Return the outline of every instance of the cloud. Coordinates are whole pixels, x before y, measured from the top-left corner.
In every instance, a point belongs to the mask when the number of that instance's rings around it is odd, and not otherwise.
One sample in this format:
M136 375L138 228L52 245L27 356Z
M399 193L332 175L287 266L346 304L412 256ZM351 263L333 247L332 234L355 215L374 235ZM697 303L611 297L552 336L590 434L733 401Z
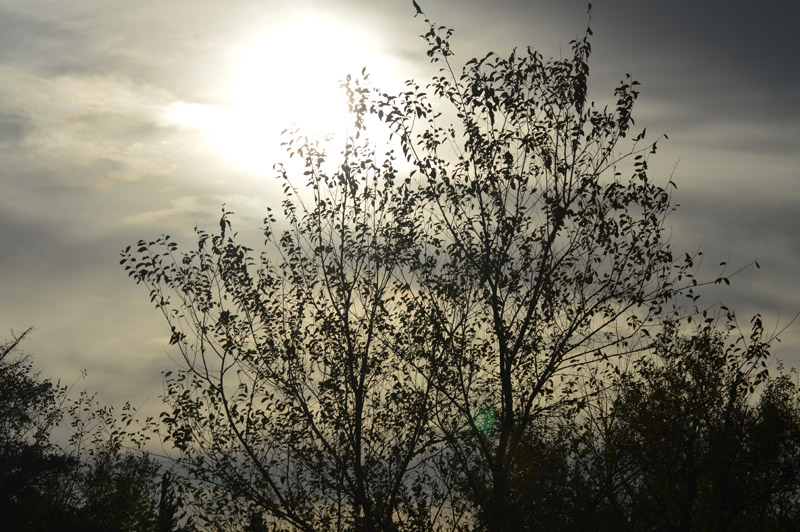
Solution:
M0 148L14 148L3 155L9 180L36 173L59 186L102 187L121 181L137 180L145 176L164 173L168 168L162 144L175 134L174 128L163 127L159 115L162 103L170 99L168 94L153 87L138 85L125 78L118 79L96 76L78 78L67 76L52 79L32 78L24 72L7 66L0 66L0 74L6 83L0 88L0 107L9 110L0 114Z
M698 120L725 119L726 115L747 119L768 117L772 122L800 121L800 109L795 103L800 95L800 71L793 67L800 44L800 36L795 28L800 12L799 4L773 1L757 4L738 0L729 2L676 2L632 5L620 0L595 5L593 14L596 50L603 60L625 65L643 84L645 97L673 102L672 110L677 113L689 113Z
M17 147L24 142L26 138L33 128L33 121L28 117L19 113L8 113L0 112L0 146L7 148Z
M66 65L74 60L75 55L69 54L83 39L76 33L53 21L46 20L0 6L0 63L13 65L29 70L41 72L51 72L69 70Z

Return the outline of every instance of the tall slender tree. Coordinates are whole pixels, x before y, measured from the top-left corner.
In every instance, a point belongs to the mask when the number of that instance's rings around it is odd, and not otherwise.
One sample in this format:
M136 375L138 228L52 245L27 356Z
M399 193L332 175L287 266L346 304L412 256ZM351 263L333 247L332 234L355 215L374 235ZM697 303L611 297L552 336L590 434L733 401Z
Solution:
M404 155L414 166L415 219L419 250L408 270L421 334L431 345L415 363L430 380L440 404L435 420L459 471L485 528L492 530L519 530L521 515L514 510L512 487L519 450L533 424L557 404L581 402L578 384L585 369L650 347L650 330L672 316L675 295L691 286L692 257L674 259L664 221L672 210L669 179L654 181L648 173L648 158L656 152L656 142L645 142L645 131L631 135L638 83L627 76L615 90L616 106L599 108L589 100L590 31L572 43L572 58L546 60L532 49L468 60L459 72L452 64L451 31L426 19L428 56L442 68L425 92L412 83L406 93L385 97L374 106L400 139Z
M354 125L336 167L326 166L324 150L298 133L287 141L290 155L303 160L306 188L283 168L278 168L285 189L281 219L269 214L264 227L265 251L257 257L237 240L226 211L214 236L198 230L197 249L181 254L168 238L138 244L135 258L127 249L123 261L136 281L145 283L172 328L172 342L184 356L184 370L167 376L167 401L172 409L162 417L186 467L207 483L204 511L217 519L237 508L253 528L260 518L281 530L415 530L430 520L428 494L417 489L428 481L424 460L432 441L430 384L403 356L422 348L425 339L413 338L405 327L400 273L416 246L410 227L409 185L397 177L393 154L378 155L364 135L368 90L353 80L348 92Z

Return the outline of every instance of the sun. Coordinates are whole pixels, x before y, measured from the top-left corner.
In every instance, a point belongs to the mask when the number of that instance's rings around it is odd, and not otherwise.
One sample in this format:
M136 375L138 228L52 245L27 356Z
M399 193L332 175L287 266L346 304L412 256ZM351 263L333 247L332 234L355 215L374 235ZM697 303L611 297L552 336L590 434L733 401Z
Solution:
M176 104L171 111L173 121L206 131L220 151L240 165L260 171L271 168L279 149L281 131L293 127L300 128L306 134L319 139L344 135L350 121L346 99L340 85L346 74L358 74L365 66L372 79L390 76L385 62L376 51L376 44L357 31L332 18L298 15L236 47L233 56L233 73L226 90L228 103L224 107L185 103Z
M241 59L241 77L236 86L234 96L238 104L248 111L265 112L265 118L284 123L292 122L319 132L335 129L339 121L346 115L347 109L339 87L339 80L354 68L353 61L359 54L359 47L355 39L342 27L321 19L306 19L281 28L247 47Z

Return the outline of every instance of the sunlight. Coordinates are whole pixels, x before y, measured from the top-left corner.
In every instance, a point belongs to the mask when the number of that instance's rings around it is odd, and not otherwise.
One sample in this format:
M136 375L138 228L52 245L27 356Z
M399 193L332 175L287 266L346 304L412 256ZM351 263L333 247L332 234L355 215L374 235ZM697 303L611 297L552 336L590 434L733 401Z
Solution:
M174 104L169 111L169 120L182 126L199 129L207 134L218 149L237 164L253 170L262 171L271 169L279 152L280 132L291 127L299 127L310 136L320 139L327 135L337 136L345 134L349 121L346 100L339 83L348 73L357 74L366 66L372 80L387 78L386 61L379 58L374 45L356 31L332 19L305 16L290 21L238 47L234 54L234 74L227 90L229 105L218 106L181 102Z

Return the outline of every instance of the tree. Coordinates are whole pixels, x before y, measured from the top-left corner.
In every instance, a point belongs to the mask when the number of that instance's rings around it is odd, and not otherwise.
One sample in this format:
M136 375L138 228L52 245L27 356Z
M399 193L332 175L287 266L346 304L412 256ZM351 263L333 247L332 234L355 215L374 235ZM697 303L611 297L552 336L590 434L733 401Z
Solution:
M160 490L160 496L158 504L158 510L155 521L154 532L187 532L192 529L192 524L183 508L182 499L176 496L176 478L174 474L168 470L161 475Z
M635 358L625 371L592 384L592 402L578 414L566 407L538 421L519 446L516 459L518 465L510 482L510 499L519 516L518 530L570 531L575 530L617 531L674 530L797 530L800 504L800 390L779 364L777 377L768 375L770 339L765 337L758 317L749 336L740 333L734 321L723 326L707 322L691 331L665 326L651 355Z
M180 350L187 366L177 374L167 373L166 401L171 409L162 416L170 439L183 453L182 464L207 484L199 504L212 524L234 518L229 527L257 526L260 515L279 530L418 530L430 520L428 499L439 495L420 491L430 474L423 461L432 442L430 387L418 370L404 362L405 352L419 348L405 324L400 274L416 244L408 229L411 212L408 183L398 183L391 153L380 161L363 136L367 90L354 83L349 93L355 126L342 155L342 162L329 173L324 168L325 153L306 138L289 139L290 153L304 161L308 193L298 190L296 180L281 168L285 196L281 222L270 213L265 221L264 238L268 250L256 258L235 238L227 212L223 212L218 235L199 231L197 249L180 254L170 238L138 243L134 256L127 248L123 260L132 277L150 287L151 298L171 325L172 343ZM280 222L289 228L279 234L272 228Z
M158 512L158 474L160 466L146 455L135 455L128 453L120 453L120 449L110 445L95 452L80 480L80 493L81 497L80 514L87 528L98 531L146 531L153 530Z
M640 360L636 369L617 378L604 408L592 408L577 431L586 452L580 462L590 485L595 486L591 518L609 530L795 530L800 516L800 391L787 375L768 376L769 341L764 338L760 319L756 317L749 337L740 334L730 323L723 331L709 325L697 328L692 334L669 329L660 335L655 357Z
M644 143L645 130L624 141L631 132L638 83L628 76L615 91L616 106L598 109L588 98L590 32L572 43L573 58L546 61L530 48L501 57L493 53L467 61L460 73L451 65L450 30L427 21L428 56L443 67L429 86L437 100L432 103L416 84L397 97L387 95L375 107L400 139L404 155L415 167L416 236L420 244L409 271L419 336L429 339L430 347L415 354L414 366L423 368L441 402L435 421L453 456L468 497L477 507L479 519L487 530L520 530L522 514L514 509L512 486L521 445L538 420L559 403L581 404L579 385L587 370L611 359L649 350L652 330L674 314L677 295L693 286L691 257L674 259L663 223L672 209L669 191L672 181L659 185L648 175L648 159L656 150L656 143ZM497 419L491 431L477 424L476 414L489 408Z
M183 530L178 525L177 506L168 507L169 487L162 487L162 505L158 496L158 473L161 466L148 455L124 449L123 443L141 446L147 435L130 430L133 413L128 404L118 413L113 408L100 406L93 395L83 392L76 398L71 397L69 388L40 378L28 356L18 354L20 344L29 333L30 329L0 346L0 510L5 531L81 531L138 532ZM66 442L53 441L54 429L68 426L71 431ZM172 518L165 521L168 512L172 512Z
M265 219L263 252L256 254L240 241L224 208L218 233L197 230L197 246L185 252L168 236L127 246L121 260L132 279L148 287L152 303L163 313L184 363L180 371L166 373L167 437L182 453L181 461L203 484L197 492L209 524L284 530L401 530L450 529L521 530L531 503L518 496L534 449L551 438L542 436L547 416L566 408L574 414L588 403L581 384L624 357L648 352L663 321L681 317L678 294L694 297L693 257L674 259L665 231L672 181L659 185L648 176L648 161L657 144L644 142L644 129L629 141L638 84L628 76L616 90L613 108L598 108L588 100L590 33L572 43L573 58L545 61L533 50L468 60L459 75L451 64L450 31L427 20L428 57L445 66L429 86L434 101L415 83L396 96L371 89L361 80L348 77L346 87L354 124L334 165L324 147L293 131L286 136L289 155L303 161L306 189L284 166L277 166L284 192L281 218L270 211ZM390 128L413 172L400 176L391 145L382 156L366 139L367 117L377 117Z
M30 359L26 356L17 356L20 345L30 333L28 329L0 346L0 514L7 518L4 524L10 529L23 530L40 527L44 523L52 523L51 518L63 513L64 496L57 491L49 493L50 497L43 497L41 492L46 492L55 484L54 480L68 477L75 465L75 461L61 453L49 439L51 430L61 420L62 412L59 408L65 389L48 381L40 381L34 371Z

